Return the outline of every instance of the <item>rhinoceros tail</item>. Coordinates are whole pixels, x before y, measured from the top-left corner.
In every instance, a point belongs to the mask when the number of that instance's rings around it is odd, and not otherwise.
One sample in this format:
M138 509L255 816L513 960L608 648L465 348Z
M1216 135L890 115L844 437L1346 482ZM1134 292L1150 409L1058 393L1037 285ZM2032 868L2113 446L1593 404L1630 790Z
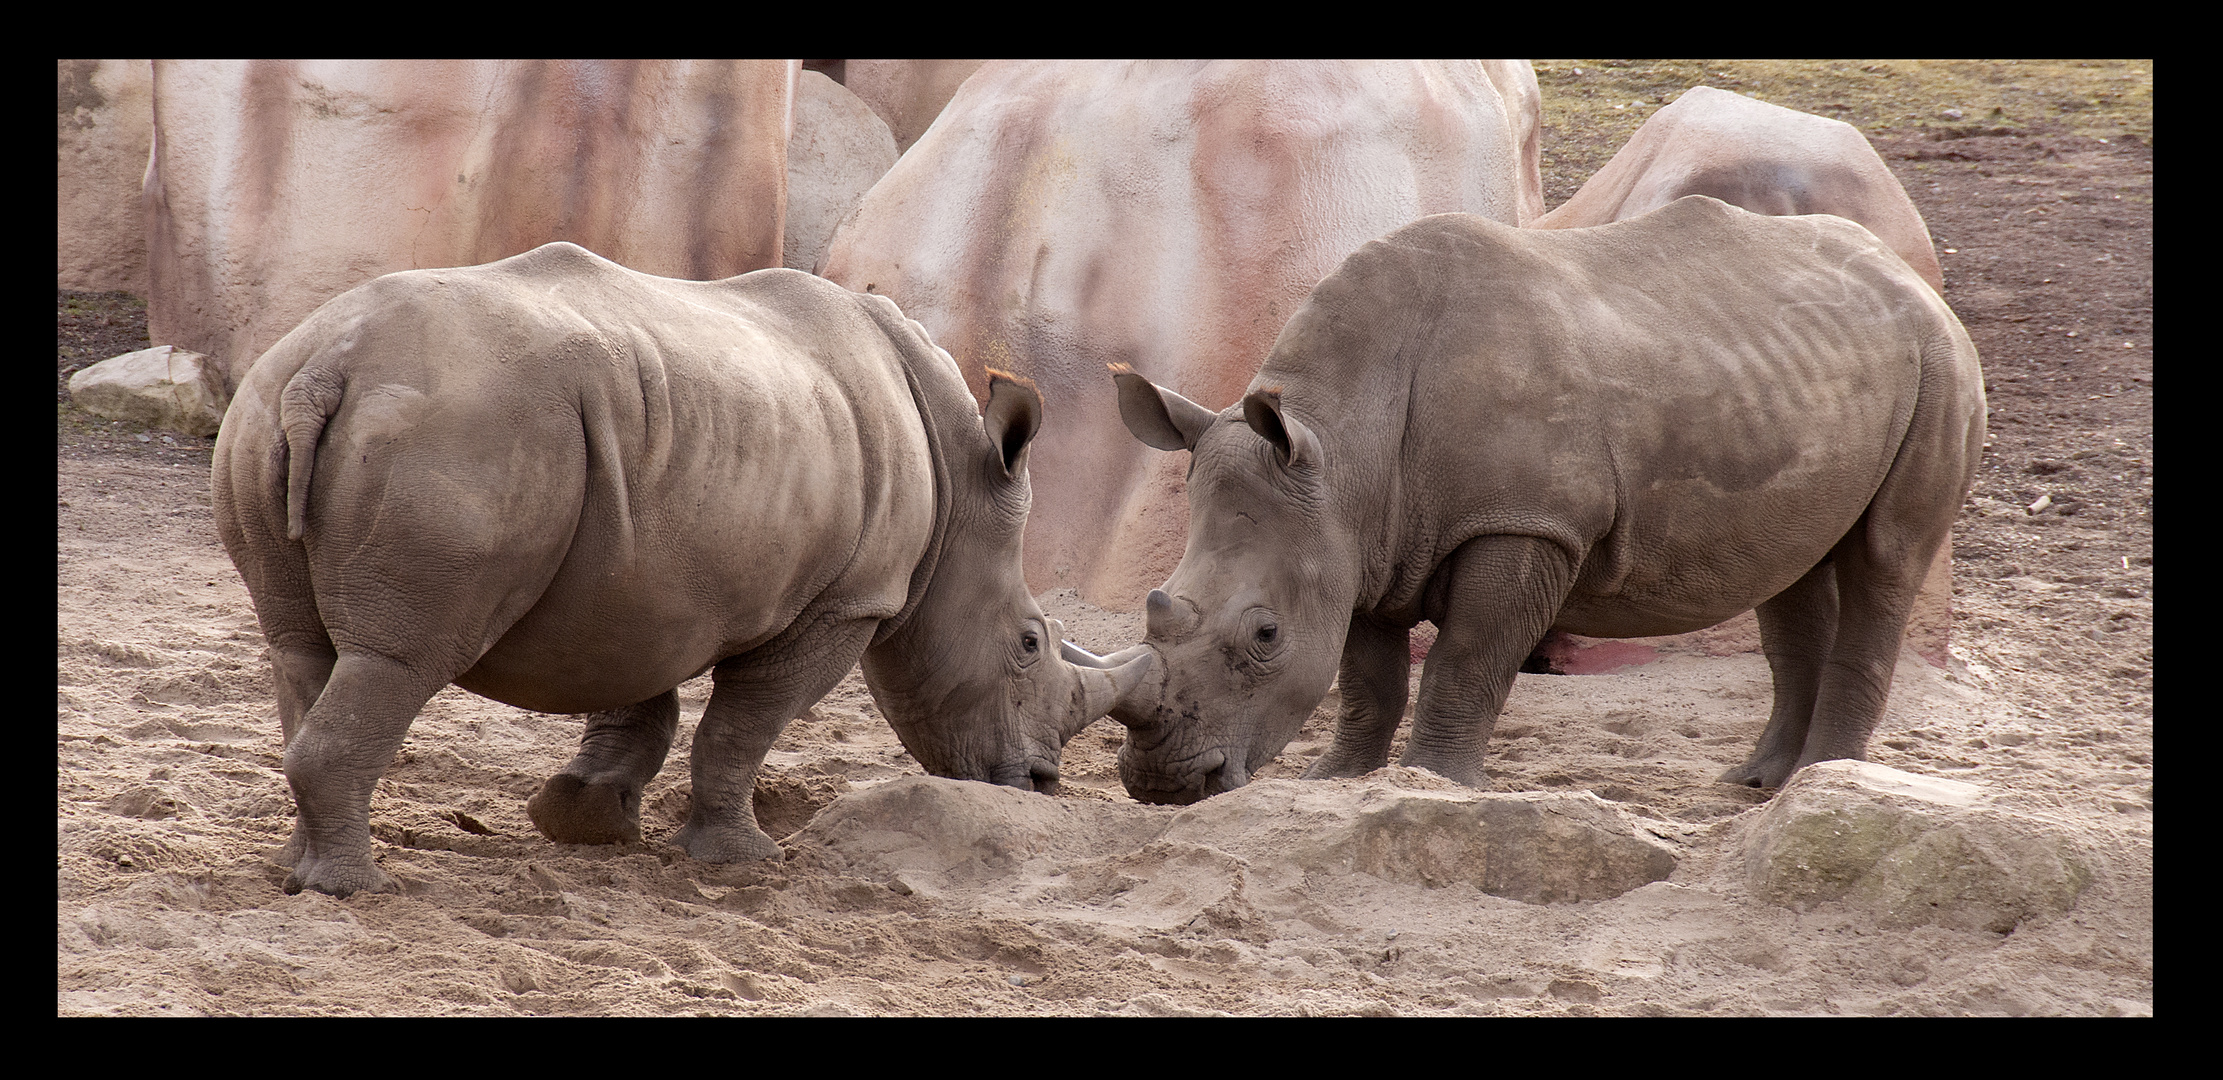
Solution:
M308 367L297 374L282 391L280 416L288 450L286 503L289 539L299 540L304 536L310 484L316 447L326 423L340 406L345 382L338 372L326 368Z

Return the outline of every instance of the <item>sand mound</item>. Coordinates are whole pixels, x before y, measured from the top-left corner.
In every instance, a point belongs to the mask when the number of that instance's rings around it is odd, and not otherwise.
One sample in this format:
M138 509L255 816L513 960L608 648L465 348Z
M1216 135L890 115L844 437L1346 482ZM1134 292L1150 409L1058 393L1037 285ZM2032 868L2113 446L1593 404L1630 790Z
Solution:
M1307 877L1364 874L1384 881L1438 888L1460 883L1484 893L1534 903L1604 899L1667 877L1676 865L1677 849L1592 793L1486 793L1465 789L1421 770L1390 768L1351 781L1263 781L1186 809L1033 798L1015 790L921 776L904 778L836 799L786 843L792 861L884 881L897 893L942 898L978 892L1132 906L1136 889L1159 907L1182 906L1175 896L1196 899L1191 916L1228 895L1236 879L1263 878L1301 892Z

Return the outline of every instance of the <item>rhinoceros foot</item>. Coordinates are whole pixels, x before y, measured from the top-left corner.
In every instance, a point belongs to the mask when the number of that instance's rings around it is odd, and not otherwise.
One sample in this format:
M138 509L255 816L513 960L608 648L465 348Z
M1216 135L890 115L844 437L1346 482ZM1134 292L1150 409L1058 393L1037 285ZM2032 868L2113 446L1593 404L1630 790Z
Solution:
M1761 756L1757 755L1744 763L1725 772L1718 778L1718 782L1733 784L1756 788L1780 788L1795 770L1798 756L1792 751Z
M279 865L290 868L297 866L301 861L306 850L305 839L297 822L296 826L286 843L271 853L272 860Z
M775 841L752 822L745 825L708 825L691 821L672 837L672 842L691 857L705 862L724 863L782 859L783 852Z
M358 892L399 892L399 884L366 857L342 857L320 858L304 855L284 882L283 889L290 896L307 889L344 899Z
M1370 751L1347 752L1338 747L1332 748L1309 766L1301 776L1305 779L1335 779L1362 776L1388 764L1388 747L1383 745L1378 754Z
M1467 787L1488 790L1493 785L1489 774L1482 766L1480 752L1434 752L1410 743L1399 764L1406 767L1425 769Z
M527 815L543 835L556 843L583 844L607 844L638 841L641 837L639 822L640 793L637 786L621 781L587 778L563 772L549 779L527 803Z

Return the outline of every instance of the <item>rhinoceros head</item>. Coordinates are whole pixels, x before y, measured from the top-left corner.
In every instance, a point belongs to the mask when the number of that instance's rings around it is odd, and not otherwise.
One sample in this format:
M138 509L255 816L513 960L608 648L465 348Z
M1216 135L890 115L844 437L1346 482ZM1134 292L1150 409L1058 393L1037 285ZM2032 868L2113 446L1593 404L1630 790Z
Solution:
M1063 744L1137 688L1152 666L1147 654L1100 658L1062 643L1063 626L1046 616L1027 590L1022 570L1021 537L1031 499L1025 454L1042 421L1042 405L1035 387L1021 379L992 372L990 399L978 422L942 425L951 504L939 556L918 606L898 630L866 651L862 670L876 703L909 752L932 774L1046 791L1056 788Z
M1253 390L1238 407L1217 414L1115 365L1123 420L1138 439L1159 449L1192 451L1187 491L1191 513L1184 557L1164 586L1148 595L1146 647L1160 662L1110 713L1131 730L1118 758L1122 779L1131 796L1144 802L1186 803L1241 786L1293 738L1334 679L1356 588L1323 476L1322 447L1309 429L1282 410L1278 390Z

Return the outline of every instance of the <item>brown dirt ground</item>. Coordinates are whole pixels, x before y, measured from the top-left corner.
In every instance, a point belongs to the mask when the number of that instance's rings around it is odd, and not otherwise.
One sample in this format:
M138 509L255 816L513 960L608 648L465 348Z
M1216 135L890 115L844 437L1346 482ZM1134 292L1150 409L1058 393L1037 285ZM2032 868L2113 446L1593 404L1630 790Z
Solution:
M1331 883L1310 915L1138 926L1106 922L1085 904L1026 909L980 897L932 900L800 861L733 868L696 864L660 842L685 815L687 739L706 687L683 687L683 739L647 801L645 843L604 849L549 845L525 821L522 802L574 747L580 725L446 691L427 706L372 805L380 858L408 891L347 901L283 894L267 854L290 824L268 668L247 595L216 540L207 496L211 440L110 423L58 402L58 1014L1475 1014L1926 1013L2150 1014L2152 1006L2153 488L2151 64L2142 123L2083 91L2052 91L2015 65L1953 69L1964 84L2013 88L1998 115L1909 92L1904 107L1874 105L1876 73L1850 61L1805 75L1688 61L1706 80L1861 124L1930 224L1954 306L1984 358L1991 415L1989 452L1955 532L1955 666L1944 672L1907 660L1871 759L1899 769L1972 781L2095 845L2142 853L2122 880L2096 887L2072 914L2005 934L1879 929L1855 910L1790 911L1751 902L1724 868L1760 794L1711 782L1748 749L1766 714L1766 672L1755 658L1679 658L1603 676L1522 675L1491 750L1499 791L1589 789L1681 838L1690 853L1674 878L1612 901L1537 907L1447 889ZM778 837L843 793L916 772L853 677L788 732L768 763L759 812ZM1620 128L1556 104L1698 80L1661 62L1537 61L1547 103L1547 204L1561 203L1658 101L1632 93ZM126 296L58 294L58 375L146 343L143 306ZM1105 723L1068 746L1066 800L1124 803L1111 762L1122 733ZM1134 636L1132 620L1048 596L1082 643L1107 648ZM1333 696L1266 777L1292 775L1323 748Z

